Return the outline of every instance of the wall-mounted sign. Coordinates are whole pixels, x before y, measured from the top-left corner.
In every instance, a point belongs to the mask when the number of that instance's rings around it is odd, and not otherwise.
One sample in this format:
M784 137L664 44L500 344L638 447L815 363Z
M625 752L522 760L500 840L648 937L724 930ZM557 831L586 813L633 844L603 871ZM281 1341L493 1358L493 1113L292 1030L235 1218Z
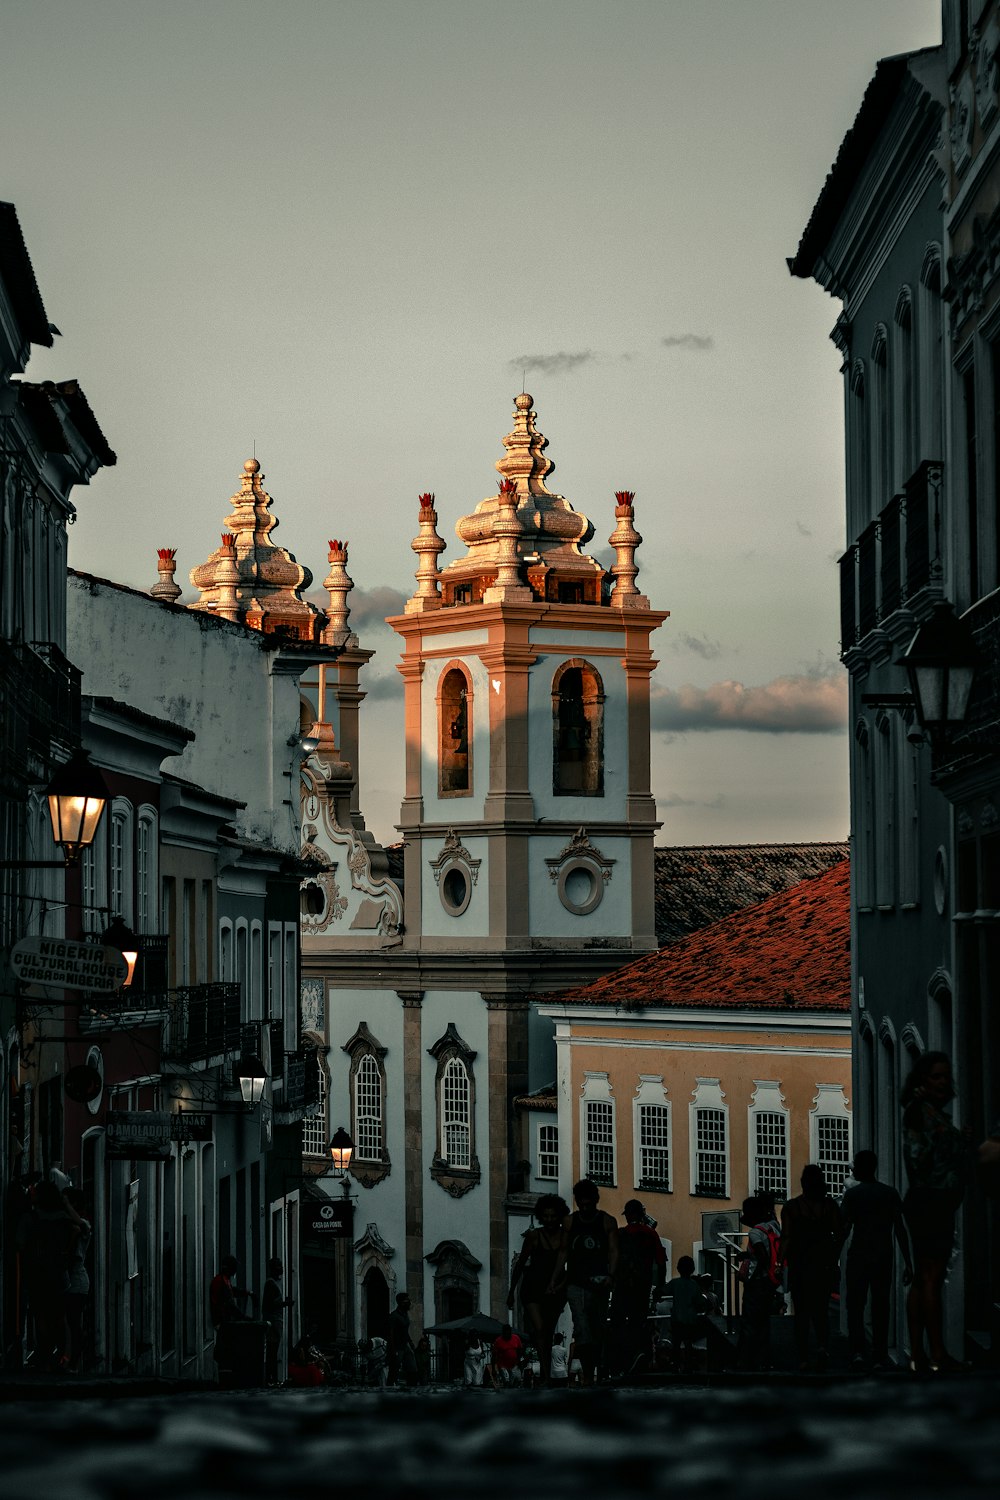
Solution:
M331 1199L326 1202L307 1202L302 1205L302 1214L306 1236L322 1241L353 1237L353 1204L348 1201Z
M107 1157L121 1159L160 1160L170 1158L171 1152L173 1115L165 1112L145 1111L113 1111L107 1115L105 1144Z
M111 946L53 938L28 937L20 940L11 951L10 960L14 974L23 982L54 988L75 988L94 994L113 994L121 987L127 975L127 965L121 951Z
M205 1111L192 1111L184 1110L171 1114L171 1139L180 1142L211 1142L213 1138L213 1115Z

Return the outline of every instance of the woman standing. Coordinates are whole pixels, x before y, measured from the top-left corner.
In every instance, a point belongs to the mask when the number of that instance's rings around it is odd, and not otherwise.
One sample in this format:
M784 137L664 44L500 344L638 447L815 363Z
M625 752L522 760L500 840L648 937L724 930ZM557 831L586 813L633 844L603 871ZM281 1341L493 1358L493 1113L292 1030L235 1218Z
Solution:
M566 1301L565 1286L550 1290L566 1249L565 1235L562 1225L569 1211L562 1197L549 1194L539 1198L534 1209L539 1225L527 1231L523 1238L523 1248L514 1265L506 1307L514 1309L516 1286L521 1282L521 1297L528 1340L539 1352L539 1383L545 1386L549 1382L553 1336Z
M904 1161L909 1185L902 1206L913 1246L914 1273L907 1299L907 1317L911 1349L910 1368L914 1371L965 1368L946 1351L943 1334L942 1290L954 1241L956 1212L962 1200L971 1167L971 1150L965 1137L952 1123L946 1111L955 1095L950 1059L942 1052L926 1052L917 1059L901 1091Z

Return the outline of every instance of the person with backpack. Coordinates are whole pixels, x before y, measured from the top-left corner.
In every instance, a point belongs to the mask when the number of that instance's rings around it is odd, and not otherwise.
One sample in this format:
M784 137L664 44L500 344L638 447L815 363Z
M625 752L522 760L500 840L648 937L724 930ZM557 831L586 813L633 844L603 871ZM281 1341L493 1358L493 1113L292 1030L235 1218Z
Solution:
M747 1248L738 1270L742 1291L742 1303L737 1355L738 1368L748 1371L766 1371L770 1366L770 1319L779 1302L781 1283L781 1230L776 1218L773 1197L763 1194L743 1200L741 1222L747 1229Z
M788 1268L789 1287L795 1315L795 1339L798 1368L802 1372L809 1370L809 1338L811 1329L816 1337L816 1369L822 1371L828 1365L829 1321L829 1301L837 1278L841 1240L840 1215L836 1204L829 1194L823 1168L816 1164L808 1164L801 1173L802 1193L784 1204L781 1222L781 1256Z
M666 1252L653 1223L648 1217L641 1201L632 1198L624 1206L625 1227L619 1230L617 1272L610 1307L610 1319L614 1350L612 1369L624 1374L632 1373L643 1361L649 1361L652 1351L649 1321L651 1295L655 1286L658 1297L662 1295L666 1272Z
M618 1227L615 1219L599 1208L599 1188L591 1179L583 1179L574 1186L573 1193L577 1208L564 1222L564 1242L550 1285L553 1292L565 1281L573 1322L574 1344L581 1364L583 1385L593 1385L597 1369L603 1358L608 1301L618 1262Z

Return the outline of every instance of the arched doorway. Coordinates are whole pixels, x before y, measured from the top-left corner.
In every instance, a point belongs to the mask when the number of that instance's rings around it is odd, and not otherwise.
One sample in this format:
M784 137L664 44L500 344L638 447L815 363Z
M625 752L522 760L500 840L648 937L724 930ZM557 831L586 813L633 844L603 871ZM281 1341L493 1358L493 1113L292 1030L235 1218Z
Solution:
M366 1273L362 1283L364 1302L364 1322L365 1336L369 1338L380 1337L388 1340L389 1334L390 1299L389 1288L384 1275L379 1267L371 1266Z

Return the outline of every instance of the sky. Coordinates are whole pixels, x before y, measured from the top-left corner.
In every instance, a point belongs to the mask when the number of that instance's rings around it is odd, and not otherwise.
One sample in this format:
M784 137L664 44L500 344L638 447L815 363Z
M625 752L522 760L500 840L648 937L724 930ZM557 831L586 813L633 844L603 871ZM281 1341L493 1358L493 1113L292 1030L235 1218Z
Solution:
M362 807L376 836L391 840L402 793L402 699L396 638L381 622L414 588L417 495L434 491L449 563L460 551L453 524L494 489L515 393L527 384L555 467L547 483L595 522L591 554L610 564L615 489L635 490L641 589L672 616L654 636L652 780L665 844L837 840L848 836L846 676L838 660L836 559L844 545L841 375L830 333L839 305L786 268L879 57L939 42L940 0L252 0L0 0L0 196L16 204L47 312L63 335L31 358L30 379L79 379L119 461L75 494L80 518L70 532L70 565L144 590L156 582L156 547L178 548L178 583L215 548L244 459L257 452L281 527L274 536L323 582L328 538L349 539L354 629L375 652L362 714Z

